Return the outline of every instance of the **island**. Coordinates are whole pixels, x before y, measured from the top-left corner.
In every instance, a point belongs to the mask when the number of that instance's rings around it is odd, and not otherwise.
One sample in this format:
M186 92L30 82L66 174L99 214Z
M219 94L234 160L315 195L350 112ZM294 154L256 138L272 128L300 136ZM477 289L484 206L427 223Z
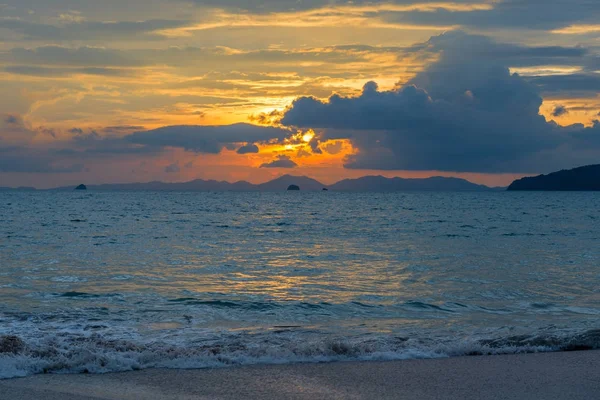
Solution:
M296 186L304 192L320 191L347 192L453 192L459 191L463 192L507 190L504 188L493 188L473 183L463 179L448 177L410 178L389 178L381 176L368 176L352 179L345 179L330 185L326 185L310 177L290 175L285 175L263 183L256 184L245 181L230 182L198 179L186 182L164 182L158 181L131 183L123 183L92 185L80 185L82 190L95 191L159 191L182 192L279 192L284 191L291 186ZM45 190L62 191L74 191L72 185ZM17 190L9 187L4 190Z
M600 191L600 164L580 167L568 170L563 170L545 175L541 175L533 177L526 177L515 181L508 187L507 191Z
M87 188L84 184L82 184L78 186L74 189L79 191L83 191L87 190Z
M291 185L286 189L289 191L300 191L300 187L296 185L291 184L293 185Z

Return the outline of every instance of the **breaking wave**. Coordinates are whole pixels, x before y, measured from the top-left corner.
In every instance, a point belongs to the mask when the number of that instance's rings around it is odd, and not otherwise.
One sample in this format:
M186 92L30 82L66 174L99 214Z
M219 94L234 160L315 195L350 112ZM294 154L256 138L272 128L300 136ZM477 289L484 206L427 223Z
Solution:
M46 373L99 373L120 372L153 368L194 369L259 364L275 364L364 360L393 360L443 357L600 349L600 329L586 331L578 333L551 333L482 338L377 336L346 338L330 337L298 331L295 327L282 327L267 332L255 333L213 333L213 337L181 343L171 340L150 341L146 342L129 339L111 339L95 333L89 335L64 333L35 340L12 336L0 336L0 378L4 379Z

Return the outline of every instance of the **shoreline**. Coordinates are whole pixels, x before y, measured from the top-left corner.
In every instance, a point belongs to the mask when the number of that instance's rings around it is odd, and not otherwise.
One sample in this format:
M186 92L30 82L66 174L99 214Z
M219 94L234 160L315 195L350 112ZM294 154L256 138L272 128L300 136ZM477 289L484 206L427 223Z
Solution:
M418 359L398 361L361 361L309 364L259 365L212 369L182 370L151 369L139 371L91 375L39 375L0 381L0 399L22 399L41 398L50 400L175 399L387 399L540 399L592 399L600 393L600 350L484 356L471 356L436 359Z

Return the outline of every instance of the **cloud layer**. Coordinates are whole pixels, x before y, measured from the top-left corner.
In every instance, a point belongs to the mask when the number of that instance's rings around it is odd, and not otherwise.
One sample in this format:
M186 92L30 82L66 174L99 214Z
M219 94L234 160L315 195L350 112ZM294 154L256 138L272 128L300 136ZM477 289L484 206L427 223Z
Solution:
M169 126L150 131L144 131L136 132L123 138L123 142L151 147L176 147L198 153L219 154L223 148L239 143L250 142L258 142L281 141L292 134L289 130L271 127L264 127L247 124L235 124L226 126ZM248 153L255 149L245 145L243 152Z
M484 57L488 53L498 55L505 46L499 45L499 51L494 51L493 42L459 33L452 33L431 39L430 46L443 48L440 59L418 74L406 84L391 91L378 91L375 82L366 83L359 97L342 97L334 95L325 102L308 96L295 100L282 119L284 125L306 128L320 128L326 130L324 138L350 138L358 151L347 159L346 167L364 169L415 170L433 170L467 172L536 172L587 161L600 154L600 148L595 147L598 133L597 125L588 129L578 125L563 128L547 120L538 113L543 100L537 87L517 74L511 74L502 57ZM586 147L597 152L590 158L579 152L583 140ZM559 107L557 116L566 114ZM478 42L486 48L473 46Z
M261 168L282 168L289 169L294 168L298 166L289 156L285 155L279 155L272 161L267 163L263 163L260 167Z
M588 0L419 0L359 1L333 0L109 0L97 1L59 0L2 0L0 12L0 181L48 185L82 181L218 179L255 179L285 172L278 168L297 168L304 174L320 173L324 181L375 173L399 174L472 172L486 174L481 183L502 173L537 173L599 161L600 97L600 3Z

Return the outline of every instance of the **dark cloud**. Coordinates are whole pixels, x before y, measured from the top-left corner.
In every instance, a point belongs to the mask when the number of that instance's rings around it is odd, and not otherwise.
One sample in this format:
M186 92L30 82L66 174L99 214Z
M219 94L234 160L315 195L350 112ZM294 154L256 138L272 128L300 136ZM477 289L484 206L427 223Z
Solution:
M32 40L90 40L94 41L112 39L129 39L133 38L156 39L161 39L165 37L156 34L157 31L177 28L190 25L190 21L174 20L160 20L160 19L141 21L125 21L109 22L83 21L58 25L54 25L31 22L19 19L0 19L0 29L6 29L22 35L25 39Z
M312 138L308 144L313 154L323 154L323 152L320 147L321 142L320 141L319 137L316 136Z
M282 123L291 127L326 129L322 140L348 138L359 151L347 159L346 167L364 169L417 170L437 170L461 172L533 172L556 166L551 158L539 156L555 152L572 151L575 145L573 137L577 136L579 141L592 139L595 132L580 126L564 128L546 120L539 113L542 100L537 87L516 74L511 74L507 66L498 60L482 57L480 52L462 42L465 37L470 44L470 38L463 34L450 34L432 39L436 44L444 43L439 60L429 66L408 83L391 91L379 91L375 82L366 83L361 96L349 98L334 95L325 102L309 97L298 98L285 113ZM493 50L494 42L489 41L487 45Z
M249 143L239 148L237 151L238 154L248 154L255 153L253 154L259 153L259 147L252 143Z
M76 144L82 146L94 146L102 142L108 142L111 138L103 138L98 132L94 130L90 130L86 133L83 129L79 128L73 128L69 130L69 133L73 134L72 141Z
M499 43L486 36L469 34L463 31L458 30L431 37L428 41L411 46L408 51L437 54L441 52L449 53L446 57L454 56L459 57L463 55L490 63L496 63L511 67L558 65L568 66L573 65L578 66L586 62L590 62L589 50L583 47L543 46L528 46L516 44Z
M103 132L111 134L128 133L130 132L143 130L144 128L143 126L135 125L123 125L121 126L109 126L102 129Z
M312 153L307 151L303 149L299 149L297 153L296 152L296 157L301 158L305 157L309 157L313 154Z
M37 132L28 128L20 115L16 114L0 114L0 140L6 143L10 143L14 145L18 144L21 145L28 142L36 136Z
M327 0L265 0L250 0L246 1L234 0L191 0L192 2L202 6L232 9L233 10L238 10L251 11L257 13L267 13L287 11L304 10L319 8L331 4L331 1ZM363 2L359 0L354 3L359 4Z
M4 122L9 125L16 125L21 123L21 121L19 117L15 115L10 115L10 114L5 116Z
M19 75L53 77L59 77L70 76L79 74L88 75L111 76L133 76L135 71L124 69L95 67L77 68L60 68L42 67L27 65L5 66L3 71L13 74Z
M279 141L284 139L290 135L290 131L281 128L265 127L247 124L236 124L225 126L169 126L150 131L136 132L123 138L125 142L134 144L157 147L178 147L190 151L200 153L219 154L225 146L230 146L235 150L234 143L248 143L269 142L274 140Z
M584 74L579 73L568 75L552 75L526 78L532 83L539 87L540 92L545 96L570 97L596 97L600 89L600 74Z
M435 12L390 12L383 16L388 22L397 23L409 23L431 25L458 25L483 29L514 28L548 30L565 27L575 23L586 24L595 24L600 18L600 3L593 0L505 0L500 2L493 2L493 9L462 12L439 9Z
M7 173L72 173L84 171L84 165L80 163L74 164L66 162L67 163L60 162L59 158L47 151L31 149L24 147L0 147L0 172Z
M66 151L76 151L74 154L81 156L83 155L107 158L128 155L156 155L163 152L162 147L150 146L146 146L133 144L126 141L121 137L112 134L104 135L95 130L91 130L85 131L76 127L73 131L74 135L69 142L63 144L68 147Z
M181 171L181 169L178 163L174 163L174 164L169 165L163 170L167 173L177 173Z
M85 46L77 48L71 48L53 45L49 45L31 49L27 48L15 48L6 53L0 55L0 60L14 64L33 65L45 65L79 67L141 67L144 63L139 58L132 56L131 52L122 51L97 47L93 47Z
M333 155L338 154L342 151L343 145L344 144L340 141L336 141L332 142L326 143L322 146L325 151L326 152Z
M568 109L563 105L557 105L553 110L552 112L552 116L557 117L563 116L569 113Z
M262 125L267 125L278 124L283 116L283 112L278 110L274 110L267 113L262 113L255 115L249 115L248 120L252 122L255 122Z
M158 156L170 147L177 147L200 153L220 153L222 149L237 150L241 153L258 151L258 147L253 143L281 141L291 135L290 131L283 129L243 124L224 126L171 126L151 131L141 131L128 134L134 126L115 126L96 130L73 127L67 131L72 135L69 140L61 142L62 148L45 149L22 145L27 141L16 139L30 138L36 134L42 133L43 127L34 132L27 130L18 116L11 118L7 114L0 122L17 120L18 124L10 129L0 129L0 139L8 138L16 150L3 154L1 172L23 172L58 173L80 172L84 170L82 160L117 159L134 156ZM182 171L179 162L165 167L164 172L173 173ZM0 140L0 144L7 148L9 142ZM194 162L189 162L183 166L191 169ZM240 152L240 143L245 143L244 150Z
M41 127L37 129L41 134L50 136L55 139L57 138L57 135L55 129L43 127Z
M264 49L232 52L220 47L171 47L160 49L140 49L122 50L88 46L74 48L52 45L30 49L26 48L16 48L0 54L0 62L14 66L89 68L94 67L121 69L148 66L169 66L192 69L187 72L194 78L172 87L201 87L210 82L215 82L212 87L223 89L244 87L231 81L235 80L272 82L289 80L291 78L264 73L264 63L295 63L296 69L307 70L298 64L302 63L327 62L338 64L351 63L360 60L368 61L368 55L382 53L400 54L402 48L331 46L324 48L276 49ZM224 62L233 64L245 72L233 71L221 72ZM322 70L314 68L313 75L322 76ZM202 79L197 79L199 72L205 74ZM327 76L337 76L334 71L330 71ZM290 72L287 64L281 71ZM277 71L276 65L271 65L271 71Z
M297 165L289 156L285 155L279 155L276 159L268 163L265 163L260 166L260 168L284 168L289 169L297 167Z

